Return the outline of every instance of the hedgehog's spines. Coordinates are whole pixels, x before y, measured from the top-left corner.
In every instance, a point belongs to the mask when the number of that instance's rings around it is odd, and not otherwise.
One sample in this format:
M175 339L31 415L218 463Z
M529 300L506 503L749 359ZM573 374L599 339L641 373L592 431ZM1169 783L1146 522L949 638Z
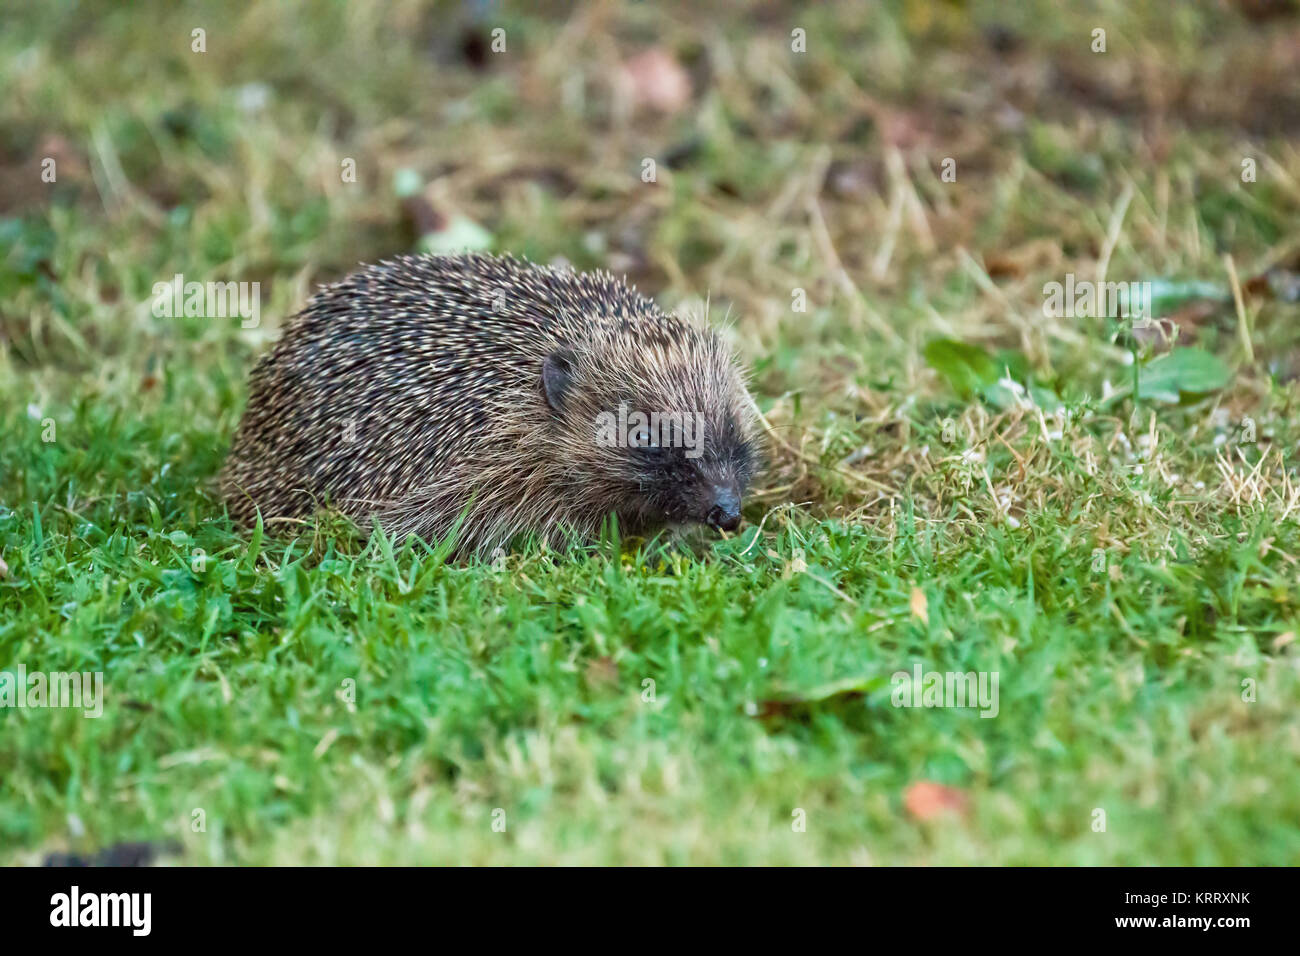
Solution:
M392 534L446 535L463 509L470 508L461 530L461 548L488 551L527 530L549 533L563 527L593 535L611 510L633 527L680 520L703 520L698 496L729 482L742 490L753 469L753 417L742 376L716 334L662 312L636 289L605 271L586 274L534 265L511 256L401 256L361 268L339 282L320 287L253 371L249 402L220 483L232 516L249 523L258 507L265 518L305 516L323 499L364 523L376 518ZM696 462L601 445L593 440L593 422L622 402L649 410L699 415L709 442ZM559 409L548 406L541 379L544 361L561 344L569 350L573 392Z

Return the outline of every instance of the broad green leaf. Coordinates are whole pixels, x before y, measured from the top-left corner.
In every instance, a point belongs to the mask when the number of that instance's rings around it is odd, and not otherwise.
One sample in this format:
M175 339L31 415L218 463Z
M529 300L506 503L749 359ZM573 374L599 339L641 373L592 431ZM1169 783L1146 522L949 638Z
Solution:
M1227 385L1231 377L1231 370L1216 356L1199 348L1180 348L1152 361L1140 370L1139 383L1139 397L1176 403L1185 395L1198 395L1218 390Z
M1155 318L1171 315L1187 303L1204 300L1223 302L1231 300L1231 292L1227 287L1213 282L1197 280L1152 279L1141 283L1121 283L1119 300L1121 305L1121 313L1129 313L1133 307L1139 307L1144 303L1136 303L1131 307L1127 301L1129 285L1143 285L1142 298L1148 298L1149 316Z
M968 399L980 390L997 382L1000 375L1000 367L987 353L978 347L952 339L936 339L925 345L924 354L927 362L947 380L962 398Z
M418 172L408 168L401 168L395 172L393 181L395 194L400 198L407 198L418 194L424 185Z
M484 250L491 246L493 237L488 231L474 221L463 216L456 216L450 220L446 228L436 232L426 234L418 241L421 251L437 254Z

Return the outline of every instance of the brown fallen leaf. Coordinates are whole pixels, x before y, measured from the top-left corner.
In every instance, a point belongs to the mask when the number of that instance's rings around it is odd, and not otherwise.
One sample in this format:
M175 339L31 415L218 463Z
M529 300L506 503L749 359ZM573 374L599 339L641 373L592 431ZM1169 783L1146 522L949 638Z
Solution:
M1300 302L1300 275L1292 268L1278 267L1269 269L1242 282L1242 294L1249 299L1254 298L1271 299L1287 303Z
M1018 279L1036 270L1054 269L1061 254L1058 246L1048 241L1039 239L1029 241L1015 247L981 252L981 256L985 270L990 277L996 280L1005 278Z
M661 47L652 47L626 61L621 68L618 81L624 93L634 106L644 106L663 113L675 113L689 103L692 93L692 86L689 74L669 52Z
M929 622L928 613L928 604L927 599L924 593L919 587L913 586L910 597L910 608L913 615L921 621L924 625L928 626Z
M1009 257L996 254L985 254L984 259L984 269L991 279L1010 278L1021 278L1024 274L1024 268L1020 263Z
M1234 4L1245 18L1253 22L1260 23L1271 20L1295 15L1300 12L1300 5L1296 4L1295 0L1234 0Z
M447 216L437 209L421 195L415 194L401 199L401 205L404 221L416 238L427 234L439 232L446 228L448 221Z
M909 785L904 792L903 799L904 807L913 818L923 822L933 820L946 815L955 815L964 816L969 810L969 797L966 792L956 788L928 781L921 781Z
M1181 336L1188 342L1196 340L1194 333L1186 336L1182 336L1182 327L1172 319L1168 318L1151 319L1143 324L1133 324L1131 331L1133 337L1141 347L1151 349L1154 354L1162 354L1170 350Z

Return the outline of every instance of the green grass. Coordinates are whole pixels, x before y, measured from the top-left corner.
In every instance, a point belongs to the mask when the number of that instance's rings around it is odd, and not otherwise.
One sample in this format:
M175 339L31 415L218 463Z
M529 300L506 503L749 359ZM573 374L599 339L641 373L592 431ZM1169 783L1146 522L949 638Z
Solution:
M456 52L463 7L323 5L312 15L261 5L243 15L171 3L107 11L78 3L7 13L0 49L0 497L0 670L102 671L107 699L98 720L64 709L0 709L0 862L35 863L54 850L89 852L126 840L178 841L180 863L751 863L1290 864L1300 858L1299 630L1299 305L1248 282L1273 265L1282 282L1298 273L1300 177L1294 90L1270 72L1300 31L1296 18L1252 25L1226 4L1143 13L1123 4L933 4L919 1L665 15L646 3L569 16L498 10L480 28L506 27L509 50L476 72ZM438 544L364 537L332 518L280 537L233 528L211 486L244 403L246 372L315 285L415 243L391 184L400 169L417 169L433 207L484 224L499 250L625 272L663 303L725 316L774 437L739 536L604 542L583 553L522 549L500 564L448 561ZM1065 276L1231 282L1225 255L1247 287L1241 304L1182 314L1179 347L1206 350L1232 373L1225 385L1172 402L1133 399L1130 347L1107 320L1044 318L1042 286ZM657 42L690 67L697 99L678 113L624 116L610 82L620 59ZM179 272L189 280L261 281L262 324L153 317L150 289ZM891 674L922 669L999 674L999 713L893 707ZM934 338L964 341L1033 388L1034 406L972 379L960 394L923 356ZM918 816L913 787L927 781L955 788L965 810ZM1012 53L995 52L994 25L1019 38ZM1093 27L1108 28L1107 54L1087 50ZM641 182L642 158L660 157L658 183ZM808 30L808 54L790 54L792 27ZM207 29L208 53L190 53L190 30ZM1240 181L1241 158L1259 159L1258 181ZM39 182L45 156L58 158L58 182ZM793 289L806 291L808 313L791 312Z

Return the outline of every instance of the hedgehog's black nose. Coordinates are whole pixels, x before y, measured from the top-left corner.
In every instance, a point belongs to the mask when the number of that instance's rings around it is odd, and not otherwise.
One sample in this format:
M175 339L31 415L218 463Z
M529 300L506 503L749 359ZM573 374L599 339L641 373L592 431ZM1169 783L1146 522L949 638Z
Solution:
M714 486L714 502L706 517L707 524L717 530L733 531L740 525L740 500L735 488L727 486Z

